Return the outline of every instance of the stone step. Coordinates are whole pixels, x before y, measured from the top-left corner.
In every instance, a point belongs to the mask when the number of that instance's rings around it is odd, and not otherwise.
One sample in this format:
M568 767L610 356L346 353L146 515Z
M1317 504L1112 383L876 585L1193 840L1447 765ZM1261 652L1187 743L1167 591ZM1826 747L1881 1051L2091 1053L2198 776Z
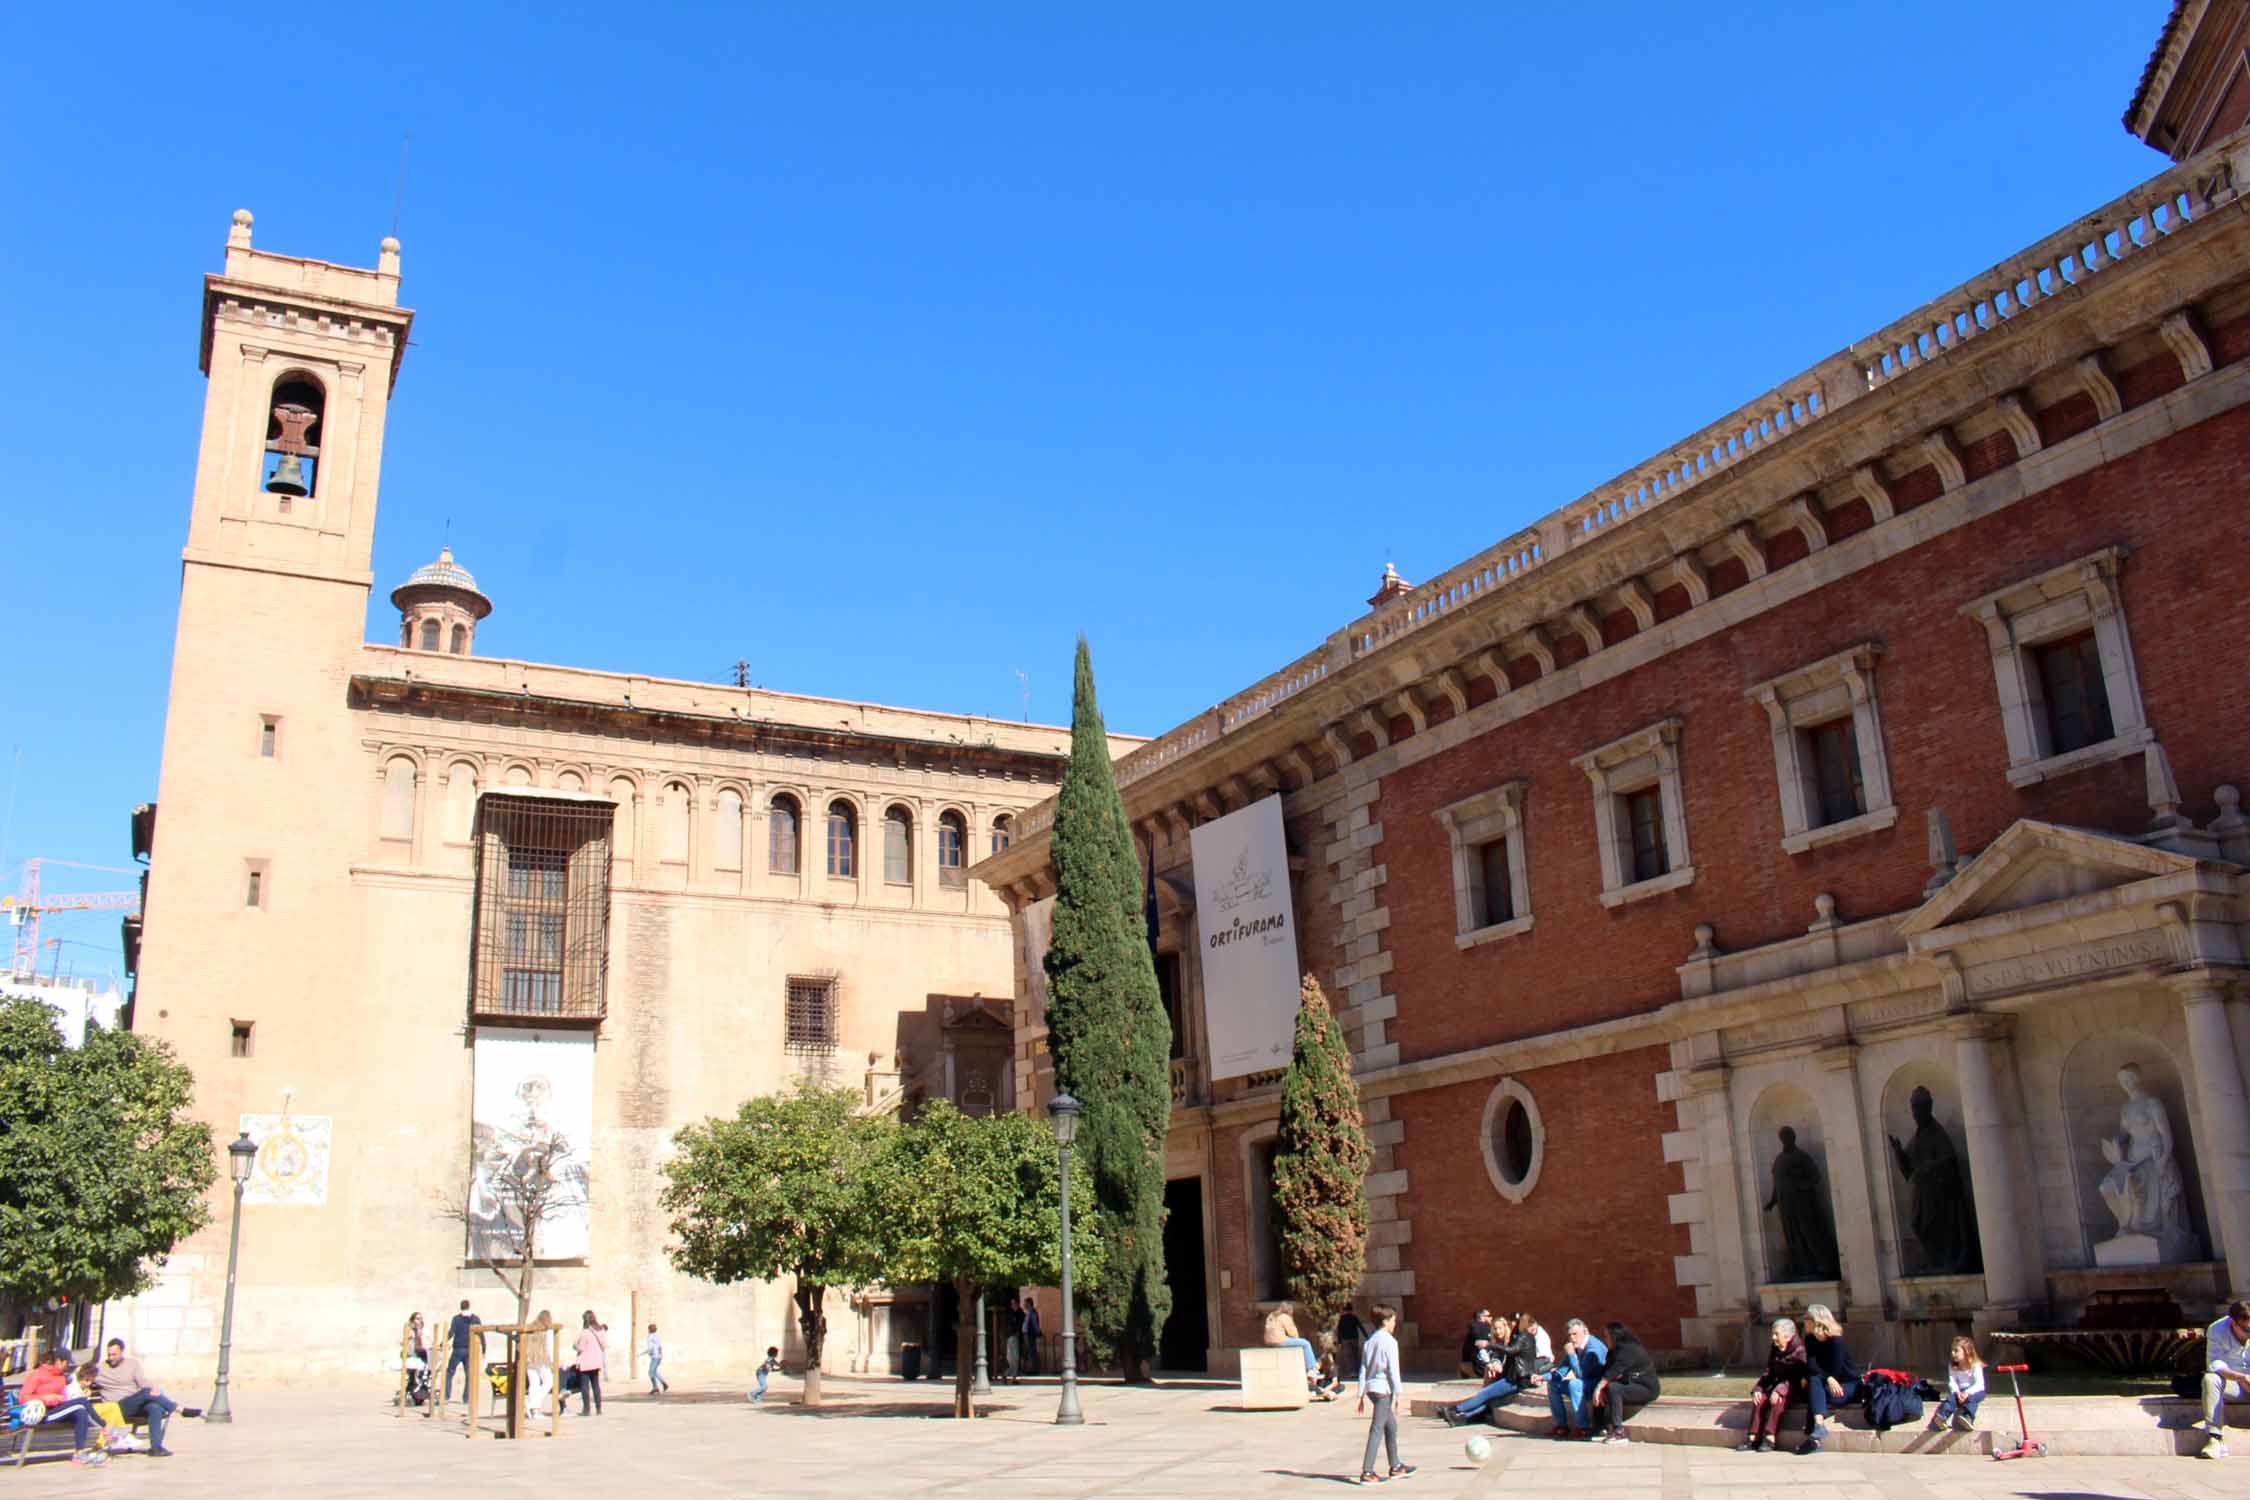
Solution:
M2079 1396L2025 1397L2025 1406L2033 1440L2047 1444L2050 1454L2072 1456L2160 1456L2196 1454L2204 1444L2197 1403L2169 1397ZM1930 1433L1926 1424L1935 1402L1917 1422L1877 1434L1857 1407L1832 1415L1824 1452L1987 1456L2014 1446L2018 1438L2014 1398L2004 1391L1986 1397L1976 1430ZM1627 1420L1627 1433L1634 1441L1733 1448L1747 1431L1751 1409L1748 1400L1660 1397ZM1542 1435L1552 1423L1543 1394L1527 1393L1487 1411L1490 1425L1513 1432ZM1441 1408L1466 1399L1481 1387L1471 1380L1435 1384L1409 1401L1412 1415L1437 1418ZM2229 1402L2230 1458L2250 1465L2250 1400ZM1793 1407L1784 1421L1783 1452L1793 1449L1802 1436L1803 1413Z

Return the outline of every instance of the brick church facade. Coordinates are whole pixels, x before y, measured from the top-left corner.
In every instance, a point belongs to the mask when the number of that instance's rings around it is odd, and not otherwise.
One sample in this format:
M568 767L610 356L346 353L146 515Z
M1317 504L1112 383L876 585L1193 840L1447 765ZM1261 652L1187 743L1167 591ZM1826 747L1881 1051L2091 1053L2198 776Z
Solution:
M2174 162L2150 180L1419 587L1388 576L1368 610L1301 658L1117 761L1128 817L1157 878L1159 972L1175 1016L1168 1242L1176 1295L1166 1361L1225 1370L1279 1294L1267 1196L1279 1075L1209 1078L1206 1016L1230 997L1204 992L1189 829L1270 795L1283 799L1301 966L1321 979L1350 1034L1374 1146L1368 1296L1401 1297L1412 1362L1443 1369L1476 1306L1629 1321L1653 1347L1736 1356L1760 1317L1827 1300L1876 1354L1927 1357L1957 1330L2069 1325L2104 1294L2159 1288L2193 1318L2250 1287L2250 1020L2243 955L2250 921L2250 698L2237 639L2250 563L2250 139L2240 4L2176 9L2125 121ZM1004 897L1017 924L1017 1095L1048 1096L1036 967L1051 871L1044 803L974 873ZM2127 1065L2169 1121L2162 1204L2135 1231L2113 1165ZM1959 1164L1974 1230L1951 1243L1902 1171L1922 1097ZM1818 1164L1830 1263L1802 1264L1770 1202L1781 1126Z

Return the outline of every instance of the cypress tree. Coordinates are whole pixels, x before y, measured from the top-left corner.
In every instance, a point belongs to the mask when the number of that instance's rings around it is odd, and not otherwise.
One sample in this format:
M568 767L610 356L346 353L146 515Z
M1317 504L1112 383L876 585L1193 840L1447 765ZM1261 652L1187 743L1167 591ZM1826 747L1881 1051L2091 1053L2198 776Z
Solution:
M1367 1221L1365 1182L1370 1156L1359 1092L1344 1036L1315 977L1303 977L1291 1059L1283 1078L1273 1173L1274 1213L1286 1294L1303 1309L1309 1327L1303 1331L1326 1346L1337 1317L1356 1292L1365 1270Z
M1145 1380L1172 1302L1164 1265L1163 1149L1170 1113L1170 1033L1147 941L1140 865L1118 790L1095 692L1087 641L1077 641L1070 759L1059 791L1050 845L1058 886L1046 970L1049 992L1047 1022L1057 1088L1074 1096L1082 1107L1077 1149L1085 1158L1110 1237L1109 1269L1099 1286L1083 1297L1087 1335L1097 1356L1119 1360L1128 1380Z

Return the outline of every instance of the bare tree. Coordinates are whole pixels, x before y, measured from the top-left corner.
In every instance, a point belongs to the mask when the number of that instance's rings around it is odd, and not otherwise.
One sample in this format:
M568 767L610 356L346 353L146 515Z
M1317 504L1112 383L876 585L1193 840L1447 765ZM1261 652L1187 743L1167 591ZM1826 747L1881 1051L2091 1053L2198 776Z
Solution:
M585 1172L565 1137L544 1127L528 1134L477 1126L479 1161L466 1195L458 1202L440 1197L441 1216L464 1225L468 1260L489 1270L517 1300L516 1325L529 1324L542 1226L585 1208L588 1202Z

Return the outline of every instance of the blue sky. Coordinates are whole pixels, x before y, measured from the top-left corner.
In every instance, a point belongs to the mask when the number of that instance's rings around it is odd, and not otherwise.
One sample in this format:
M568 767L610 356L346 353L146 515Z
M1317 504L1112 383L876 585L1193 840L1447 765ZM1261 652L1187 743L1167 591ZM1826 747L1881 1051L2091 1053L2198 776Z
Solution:
M0 124L11 306L0 328L0 507L13 647L0 662L0 774L23 747L7 864L32 854L125 865L128 809L154 793L202 383L196 364L199 276L219 266L230 211L251 207L261 248L367 265L390 227L402 134L412 132L399 234L415 333L389 420L370 633L396 629L385 593L450 537L498 605L478 641L485 653L718 681L743 656L760 686L1007 716L1065 717L1072 636L1088 632L1111 727L1155 734L1307 650L1360 610L1388 556L1417 581L1457 561L2163 167L2117 123L2167 9L2161 0L2057 0L2038 6L1900 1L1886 6L1475 5L500 7L0 8ZM52 929L111 948L109 917Z

